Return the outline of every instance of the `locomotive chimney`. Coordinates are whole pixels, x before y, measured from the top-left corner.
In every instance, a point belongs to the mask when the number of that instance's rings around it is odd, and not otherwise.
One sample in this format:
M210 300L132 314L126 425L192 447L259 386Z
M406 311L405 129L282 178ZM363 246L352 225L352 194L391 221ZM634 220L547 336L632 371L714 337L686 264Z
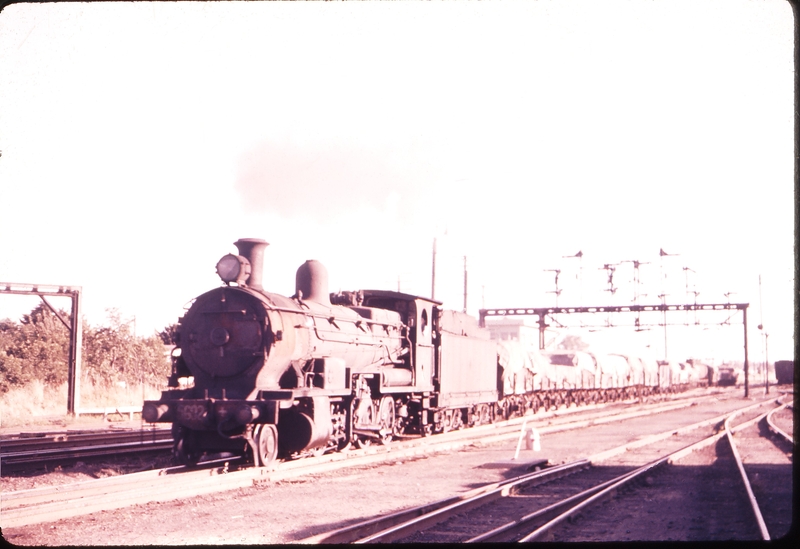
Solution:
M304 264L299 267L296 274L296 295L302 295L302 299L307 300L326 305L330 305L330 297L328 291L328 276L327 271L323 264L316 260L307 260Z
M244 257L249 261L251 270L247 283L248 287L258 290L262 290L263 258L265 248L270 244L261 239L247 238L243 238L234 243L238 250L240 255Z

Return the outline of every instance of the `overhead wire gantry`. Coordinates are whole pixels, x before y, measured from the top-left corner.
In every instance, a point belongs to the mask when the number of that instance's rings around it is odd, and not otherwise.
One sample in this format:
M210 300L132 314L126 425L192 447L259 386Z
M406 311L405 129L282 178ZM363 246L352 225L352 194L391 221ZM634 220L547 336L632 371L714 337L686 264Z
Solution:
M545 332L549 325L546 317L559 314L577 314L663 312L665 320L664 324L666 327L666 313L672 311L715 311L722 310L743 311L745 396L749 397L749 369L747 335L747 311L749 303L698 304L689 304L628 305L614 306L574 307L526 307L479 309L479 322L482 327L486 327L486 318L491 317L524 316L536 316L539 334L539 349L545 349Z
M0 282L0 294L35 295L39 296L43 302L47 306L69 331L70 335L70 340L68 366L68 396L67 403L68 413L73 416L79 407L79 390L82 340L81 317L81 287L75 286L66 286ZM71 313L69 318L65 319L47 300L47 296L62 296L71 298Z

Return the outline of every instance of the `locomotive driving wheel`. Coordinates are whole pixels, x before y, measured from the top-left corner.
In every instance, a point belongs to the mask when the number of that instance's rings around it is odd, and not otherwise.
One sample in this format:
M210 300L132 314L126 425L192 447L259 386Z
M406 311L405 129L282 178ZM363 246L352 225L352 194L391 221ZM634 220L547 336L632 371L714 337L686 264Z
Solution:
M381 440L383 444L388 444L392 439L396 427L394 399L390 396L385 396L380 400L379 411L379 423L381 431Z
M262 467L271 463L276 459L278 451L278 434L276 426L271 424L260 424L255 427L253 434L254 446L254 463L256 467Z

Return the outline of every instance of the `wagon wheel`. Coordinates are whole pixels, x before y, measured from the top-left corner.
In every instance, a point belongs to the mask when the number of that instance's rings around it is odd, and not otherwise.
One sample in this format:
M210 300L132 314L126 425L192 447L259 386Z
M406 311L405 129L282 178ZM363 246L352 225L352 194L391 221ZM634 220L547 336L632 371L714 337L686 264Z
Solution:
M389 396L385 396L380 400L379 411L379 424L382 432L381 437L382 444L388 444L391 440L396 428L395 413L395 408L393 399Z
M460 429L463 424L461 417L461 411L458 409L453 409L450 415L449 427L451 431Z
M441 422L441 432L446 433L450 431L452 426L451 424L452 420L452 410L446 410L443 414L443 418Z
M492 422L491 415L491 411L489 405L485 404L482 404L480 410L480 418L481 424L488 424Z
M255 443L254 454L254 464L258 467L262 467L268 465L274 461L277 456L278 450L278 433L275 425L267 424L260 424L255 427L253 437Z

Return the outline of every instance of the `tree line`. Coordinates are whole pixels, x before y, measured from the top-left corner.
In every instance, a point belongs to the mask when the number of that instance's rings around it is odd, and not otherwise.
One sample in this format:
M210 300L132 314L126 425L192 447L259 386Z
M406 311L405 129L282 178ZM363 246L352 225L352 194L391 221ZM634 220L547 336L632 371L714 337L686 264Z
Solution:
M82 348L81 383L89 383L98 386L122 383L132 386L142 383L153 385L162 384L170 372L169 352L172 346L175 329L174 325L149 336L136 336L128 322L123 322L117 309L108 309L106 325L93 326L82 318ZM49 308L41 303L18 321L0 320L0 395L13 388L23 386L34 380L38 380L48 385L57 386L67 381L70 335L69 330ZM69 320L71 315L64 311L58 311L62 319Z

